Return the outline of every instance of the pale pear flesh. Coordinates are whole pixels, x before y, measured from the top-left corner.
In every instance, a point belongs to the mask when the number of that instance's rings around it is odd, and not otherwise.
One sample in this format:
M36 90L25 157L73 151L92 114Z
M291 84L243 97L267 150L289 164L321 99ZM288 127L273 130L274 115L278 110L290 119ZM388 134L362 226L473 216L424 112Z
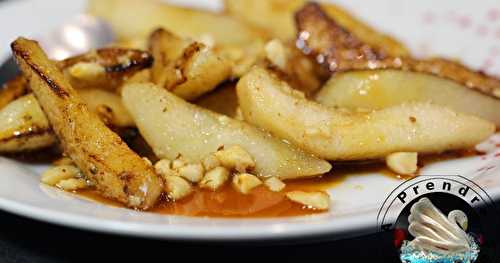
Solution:
M189 103L169 92L152 84L130 84L123 87L122 96L124 103L135 121L140 132L159 158L175 159L176 157L181 156L191 162L197 162L219 149L236 145L240 146L244 149L255 159L256 165L254 172L260 176L276 176L282 179L287 179L314 176L323 174L329 171L331 167L329 163L304 152L244 122L232 119L226 116L218 114Z
M452 110L477 116L493 122L500 128L500 99L482 93L468 88L454 81L441 78L424 73L411 72L398 70L370 70L368 71L356 71L341 73L333 75L316 96L315 100L324 105L349 108L350 109L362 108L367 109L381 109L407 102L429 102L448 107Z
M358 160L382 158L393 152L409 152L432 153L471 147L492 135L495 129L495 124L473 116L457 113L446 108L428 103L410 103L371 112L356 112L330 108L308 100L291 90L287 83L280 80L264 69L255 68L237 83L237 92L242 112L247 121L270 132L275 136L282 138L317 156L330 160Z

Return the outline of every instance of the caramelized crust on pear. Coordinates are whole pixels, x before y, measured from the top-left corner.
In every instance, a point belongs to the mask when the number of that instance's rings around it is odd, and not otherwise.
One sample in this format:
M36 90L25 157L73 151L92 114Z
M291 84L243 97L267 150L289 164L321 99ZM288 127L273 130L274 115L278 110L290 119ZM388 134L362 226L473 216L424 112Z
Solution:
M341 26L324 12L317 3L309 3L296 13L296 22L298 30L297 46L333 73L355 70L396 69L430 74L455 81L467 87L500 99L500 80L480 72L476 72L459 63L439 58L424 60L417 60L410 57L393 57L383 50L365 43Z
M69 82L53 62L49 60L37 42L19 37L11 46L16 59L23 73L28 79L30 86L47 117L65 152L88 178L94 182L98 190L105 196L112 198L135 208L145 209L149 208L155 204L163 188L163 184L161 180L154 172L153 168L134 152L121 140L119 136L107 128L94 114L90 113L86 105L82 102Z

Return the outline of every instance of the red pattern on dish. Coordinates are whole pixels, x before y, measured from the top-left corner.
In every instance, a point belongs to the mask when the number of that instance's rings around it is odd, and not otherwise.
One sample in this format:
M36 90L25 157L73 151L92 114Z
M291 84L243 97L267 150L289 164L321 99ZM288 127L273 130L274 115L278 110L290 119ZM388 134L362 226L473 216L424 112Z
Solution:
M426 10L421 13L421 18L424 25L433 25L433 26L439 22L448 22L462 30L471 30L478 38L495 39L491 41L492 45L496 45L500 36L500 8L496 7L493 7L485 11L484 15L476 15L472 16L467 14L461 13L464 11L455 10L451 10L444 13L438 13L434 10ZM479 69L492 74L500 75L498 69L500 66L500 52L496 51L489 53L486 57L482 58L482 62ZM432 50L428 47L426 43L421 43L418 48L418 53L423 54L432 54ZM496 50L500 47L492 46L489 48Z

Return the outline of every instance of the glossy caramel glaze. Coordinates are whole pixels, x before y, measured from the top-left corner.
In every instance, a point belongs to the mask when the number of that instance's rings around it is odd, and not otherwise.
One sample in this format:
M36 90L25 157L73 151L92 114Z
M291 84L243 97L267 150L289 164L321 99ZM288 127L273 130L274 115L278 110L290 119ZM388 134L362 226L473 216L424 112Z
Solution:
M292 180L285 181L286 187L280 193L272 192L264 186L260 186L253 190L247 195L240 194L228 183L221 189L215 192L196 188L191 196L176 202L172 202L163 197L157 206L146 212L169 215L199 216L241 218L256 218L275 217L296 216L319 213L322 211L312 210L292 202L285 197L286 192L295 190L306 191L326 191L337 186L350 176L360 176L374 174L405 180L413 178L413 176L401 176L389 170L382 161L371 160L364 162L357 161L347 162L336 162L332 171L328 174L315 178ZM436 162L460 158L477 156L482 154L472 149L459 151L452 151L439 154L428 155L419 157L419 168ZM96 191L87 189L78 191L77 194L85 198L105 204L117 207L124 207L121 203L105 198Z
M207 190L196 188L193 194L186 198L175 202L168 201L164 197L156 207L148 211L153 213L173 215L199 216L220 217L251 217L251 218L295 216L318 213L322 213L320 211L309 209L299 204L292 202L285 197L285 193L289 191L299 190L304 191L326 191L337 186L341 183L350 175L361 175L374 173L378 173L387 176L396 177L396 175L387 170L381 162L362 165L351 163L343 163L338 165L334 172L316 178L292 180L286 181L286 188L280 192L273 192L269 190L263 185L254 189L247 195L240 194L228 183L221 189L215 192ZM82 190L77 193L83 197L102 203L113 206L124 207L122 204L103 197L96 190Z

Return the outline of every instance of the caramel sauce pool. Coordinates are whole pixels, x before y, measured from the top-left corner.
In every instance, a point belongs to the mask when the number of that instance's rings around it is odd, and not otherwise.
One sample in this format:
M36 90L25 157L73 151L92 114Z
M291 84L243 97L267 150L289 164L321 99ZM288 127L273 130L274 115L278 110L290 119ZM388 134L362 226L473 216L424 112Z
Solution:
M295 216L318 213L322 212L303 207L302 205L292 202L286 198L285 194L287 191L298 190L307 191L326 190L340 183L344 177L329 175L325 175L319 178L290 181L286 183L286 188L280 192L273 192L268 190L266 186L262 185L252 190L249 194L245 195L238 192L234 189L229 182L223 187L216 191L207 190L196 187L194 191L190 196L174 202L162 198L156 206L146 212L170 215L201 216L218 217L274 217ZM95 190L82 190L77 192L77 194L86 198L109 205L119 207L125 207L120 203L103 197Z
M311 191L325 191L338 185L351 175L359 175L376 173L404 180L411 177L402 177L389 171L382 162L374 162L362 164L358 163L338 163L334 164L332 172L316 178L286 181L286 188L280 192L272 192L263 185L256 188L246 195L241 194L232 188L229 182L221 189L216 192L195 187L194 191L190 196L175 202L171 202L162 197L157 206L147 211L148 212L169 215L202 216L215 217L252 218L297 216L318 213L322 212L304 207L287 199L285 193L292 190ZM463 151L422 157L419 162L419 166L448 159L473 156L478 154L472 151ZM125 207L120 203L104 198L96 190L81 190L76 193L85 198L116 207Z
M229 182L223 187L217 191L213 191L202 189L196 187L193 193L189 196L181 200L174 202L162 198L156 206L146 212L170 215L201 216L218 217L244 217L246 218L298 216L323 212L304 207L287 199L285 195L286 192L295 190L308 191L325 191L338 185L350 174L359 174L376 172L389 175L391 174L381 164L357 165L348 165L338 165L333 173L327 174L316 178L302 179L287 181L285 189L280 192L273 192L268 190L266 186L262 185L252 190L249 194L245 195L238 192L234 189ZM103 197L95 190L81 190L76 193L85 198L116 207L125 207L120 203Z

